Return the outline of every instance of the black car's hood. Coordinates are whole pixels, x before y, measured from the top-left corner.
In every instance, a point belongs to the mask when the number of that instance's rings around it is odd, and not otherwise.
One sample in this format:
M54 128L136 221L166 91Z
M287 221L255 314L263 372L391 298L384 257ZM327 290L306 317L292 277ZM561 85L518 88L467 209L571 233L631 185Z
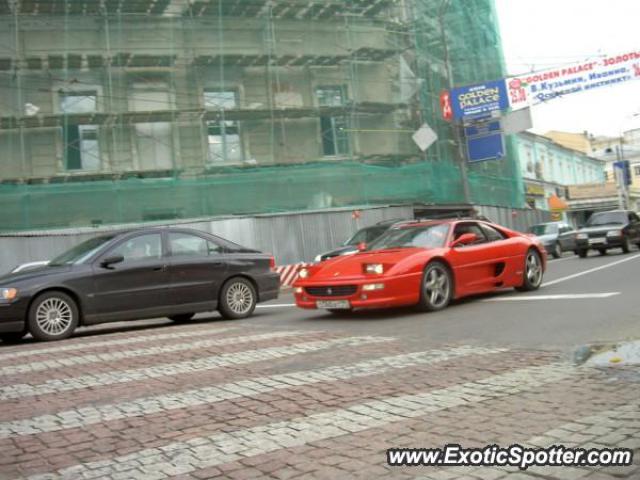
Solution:
M612 230L619 230L625 227L625 225L619 224L611 224L609 225L604 225L589 227L584 227L579 229L578 232L583 233L601 233L599 232L605 233Z
M22 282L46 276L67 272L73 269L74 265L51 266L48 265L15 273L10 273L0 276L0 285L5 286L11 286L12 283Z

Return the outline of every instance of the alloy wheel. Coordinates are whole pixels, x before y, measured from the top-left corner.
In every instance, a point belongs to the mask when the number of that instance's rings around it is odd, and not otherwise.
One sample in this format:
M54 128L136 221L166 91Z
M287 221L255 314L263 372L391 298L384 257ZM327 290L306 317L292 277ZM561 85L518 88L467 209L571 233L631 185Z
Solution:
M242 282L237 282L230 285L226 293L226 301L229 308L234 314L240 315L244 315L252 308L254 301L254 296L253 292L249 287L249 286Z
M63 299L56 297L49 297L39 304L36 310L35 316L37 324L41 331L49 335L56 336L63 334L72 326L73 320L73 311L70 305Z
M424 298L429 302L431 306L437 309L445 305L449 299L451 286L448 273L441 265L433 265L427 270L424 286Z
M531 286L535 288L539 286L541 282L542 278L542 267L541 262L539 256L533 251L528 253L526 261L526 274L528 281Z

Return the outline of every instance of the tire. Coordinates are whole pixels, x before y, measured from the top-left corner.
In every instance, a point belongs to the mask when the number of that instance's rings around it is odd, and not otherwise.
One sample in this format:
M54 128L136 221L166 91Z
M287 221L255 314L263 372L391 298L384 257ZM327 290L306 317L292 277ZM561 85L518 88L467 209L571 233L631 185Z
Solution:
M603 256L607 254L607 249L601 248L599 249L598 250L599 254Z
M12 344L20 342L26 334L28 332L24 331L26 332L8 332L0 334L0 339L3 343L8 344Z
M224 284L220 294L218 309L223 318L230 319L239 319L249 317L255 309L257 302L257 296L256 291L252 283L247 279L240 277L236 277L230 279Z
M624 236L623 239L621 248L622 248L623 253L629 253L631 249L631 245L629 240L627 236Z
M535 249L530 249L526 254L523 275L523 283L520 287L516 287L517 290L522 291L530 291L537 290L542 283L543 274L542 265L542 261L539 253Z
M194 317L195 313L187 313L185 314L181 314L170 316L168 318L173 321L177 323L179 323L186 322L190 320Z
M80 312L76 303L70 296L62 292L52 291L40 295L34 300L29 309L28 316L28 327L29 331L35 339L43 341L53 341L67 338L72 335L79 323Z
M563 251L561 246L559 242L556 242L553 249L552 256L557 259L561 257L562 257Z
M451 300L453 291L453 279L450 271L447 265L439 261L433 261L426 266L423 275L421 284L419 308L424 311L438 311L447 307Z
M577 250L577 255L581 258L586 258L588 253L588 250L580 249L582 250Z

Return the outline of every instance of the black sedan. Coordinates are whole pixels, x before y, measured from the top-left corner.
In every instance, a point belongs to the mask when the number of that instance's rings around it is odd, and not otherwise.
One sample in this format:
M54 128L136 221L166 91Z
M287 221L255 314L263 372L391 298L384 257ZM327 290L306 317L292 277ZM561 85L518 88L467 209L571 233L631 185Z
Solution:
M624 253L629 253L632 244L636 244L640 248L640 219L635 212L626 210L617 210L613 211L599 212L593 214L589 219L586 225L579 229L576 234L576 250L579 256L583 258L586 257L590 249L595 249L602 255L606 254L607 250L613 248L621 248Z
M273 257L203 232L187 229L149 228L101 236L85 241L54 259L44 267L0 277L0 339L6 342L18 340L28 333L40 340L58 340L70 336L77 327L107 322L166 316L175 321L187 321L197 313L217 309L224 318L234 319L247 317L253 313L256 303L277 298L279 291L279 275L275 273Z

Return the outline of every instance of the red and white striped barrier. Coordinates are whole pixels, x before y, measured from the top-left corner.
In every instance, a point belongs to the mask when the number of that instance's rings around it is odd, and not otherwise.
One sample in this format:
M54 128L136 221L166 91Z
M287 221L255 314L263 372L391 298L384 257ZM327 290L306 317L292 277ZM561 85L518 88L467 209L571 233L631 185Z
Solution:
M313 264L307 263L298 263L294 264L275 267L275 271L280 274L281 287L291 287L292 285L298 277L298 272L303 268L309 266Z

